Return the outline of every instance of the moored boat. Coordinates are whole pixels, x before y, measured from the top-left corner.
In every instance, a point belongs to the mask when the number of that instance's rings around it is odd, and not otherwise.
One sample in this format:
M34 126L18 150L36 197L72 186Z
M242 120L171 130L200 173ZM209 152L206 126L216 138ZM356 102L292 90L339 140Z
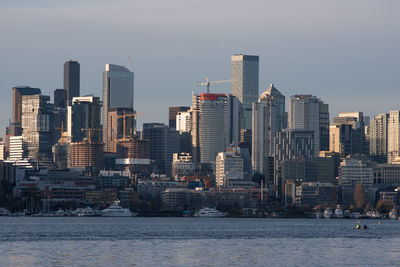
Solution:
M214 208L203 208L196 212L194 216L197 217L207 217L212 218L223 217L227 216L227 213L225 212L221 212Z

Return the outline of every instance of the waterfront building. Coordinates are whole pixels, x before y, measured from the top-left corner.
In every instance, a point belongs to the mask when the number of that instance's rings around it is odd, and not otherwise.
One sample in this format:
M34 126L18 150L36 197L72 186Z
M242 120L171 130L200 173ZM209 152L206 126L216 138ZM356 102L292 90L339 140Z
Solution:
M51 97L43 95L38 94L34 95L22 95L22 135L27 154L28 157L36 160L50 167L52 163L52 157L53 135L54 130L53 113L53 106L48 103Z
M253 103L252 114L252 161L253 171L261 174L265 174L265 162L267 157L273 156L274 140L276 132L280 131L286 127L286 123L287 115L285 111L285 97L271 84L269 88L259 97L258 102Z
M103 142L105 145L105 151L112 151L112 147L108 140L112 140L112 136L116 130L109 127L109 114L110 109L117 108L128 108L134 110L134 73L130 71L125 67L111 64L106 64L103 74L103 124Z
M310 207L314 207L321 204L326 205L336 205L338 202L338 186L330 183L312 182L305 183L303 182L296 186L296 190L295 203L298 206L302 206L307 205Z
M241 105L237 98L231 95L219 94L200 94L200 96L196 95L193 95L193 102L191 110L192 114L192 138L193 158L195 162L215 162L215 158L218 153L223 151L230 145L236 146L239 144L240 128L240 119Z
M383 163L387 162L388 150L388 132L389 114L385 113L376 116L370 121L369 132L370 154L371 158L375 161L379 163Z
M179 131L177 127L177 115L182 112L186 112L191 108L187 106L176 106L174 107L169 107L169 124L168 124L170 128L177 129L175 130Z
M310 130L314 131L314 155L317 156L319 151L325 151L329 150L329 106L320 99L315 96L309 95L294 95L290 97L289 113L288 128L293 129Z
M239 151L235 148L229 148L224 152L219 152L216 158L216 187L227 187L234 186L236 181L240 181L244 179L244 168L243 170L244 161L240 154L240 149Z
M172 173L171 167L174 153L180 153L180 139L179 132L173 129L162 123L143 123L143 139L146 139L150 141L150 159L154 161L154 172L161 174L171 175Z
M239 99L243 106L243 121L241 124L241 129L251 129L252 125L252 103L256 102L259 95L259 56L250 55L236 54L231 57L232 75L232 82L231 91L233 95Z
M85 96L83 97L74 97L70 106L68 106L68 121L67 130L72 142L82 142L83 140L87 140L93 143L101 143L101 125L100 123L101 105L99 97L89 96Z
M12 122L15 123L21 123L22 121L22 96L27 95L36 95L41 94L41 90L38 88L33 88L26 86L21 86L19 87L13 87L13 96L12 115L13 117Z
M76 61L74 61L70 59L64 63L64 80L65 98L66 102L63 107L67 107L74 97L79 97L80 95L80 64Z
M400 186L400 164L398 163L395 163L391 164L378 164L374 166L373 165L374 177L374 184L378 189L382 189L395 188Z

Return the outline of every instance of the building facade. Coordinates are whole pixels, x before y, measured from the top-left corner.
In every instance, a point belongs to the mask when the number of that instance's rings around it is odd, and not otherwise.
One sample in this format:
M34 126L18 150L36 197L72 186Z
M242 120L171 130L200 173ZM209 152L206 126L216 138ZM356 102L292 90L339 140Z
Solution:
M64 104L66 108L71 100L75 97L79 97L80 95L80 64L76 61L69 60L64 63L64 81L65 97L66 103Z
M252 125L252 103L257 102L259 94L259 56L238 54L231 57L232 73L232 84L231 91L233 95L239 99L243 106L243 122L240 126L244 129L251 129Z
M376 116L370 121L369 131L370 153L371 158L375 161L379 163L383 163L387 162L388 150L388 130L389 114L384 113Z

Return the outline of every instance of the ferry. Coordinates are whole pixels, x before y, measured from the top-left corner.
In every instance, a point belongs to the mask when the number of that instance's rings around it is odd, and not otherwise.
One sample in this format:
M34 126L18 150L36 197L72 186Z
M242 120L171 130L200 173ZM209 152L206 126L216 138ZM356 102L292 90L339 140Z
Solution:
M135 216L138 214L133 212L126 208L122 208L119 203L119 202L120 201L116 202L107 208L102 210L101 211L101 216L106 217L130 217Z
M196 212L194 216L197 217L205 217L212 218L223 217L227 216L227 213L218 211L217 209L213 208L203 208Z

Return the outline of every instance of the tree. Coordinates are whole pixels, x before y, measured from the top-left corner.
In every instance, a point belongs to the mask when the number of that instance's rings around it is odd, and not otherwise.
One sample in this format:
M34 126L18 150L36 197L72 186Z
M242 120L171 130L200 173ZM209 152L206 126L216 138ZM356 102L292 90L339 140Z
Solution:
M366 203L366 200L365 191L363 187L362 183L358 183L355 188L354 193L354 199L356 207L356 208L360 209L363 208Z

